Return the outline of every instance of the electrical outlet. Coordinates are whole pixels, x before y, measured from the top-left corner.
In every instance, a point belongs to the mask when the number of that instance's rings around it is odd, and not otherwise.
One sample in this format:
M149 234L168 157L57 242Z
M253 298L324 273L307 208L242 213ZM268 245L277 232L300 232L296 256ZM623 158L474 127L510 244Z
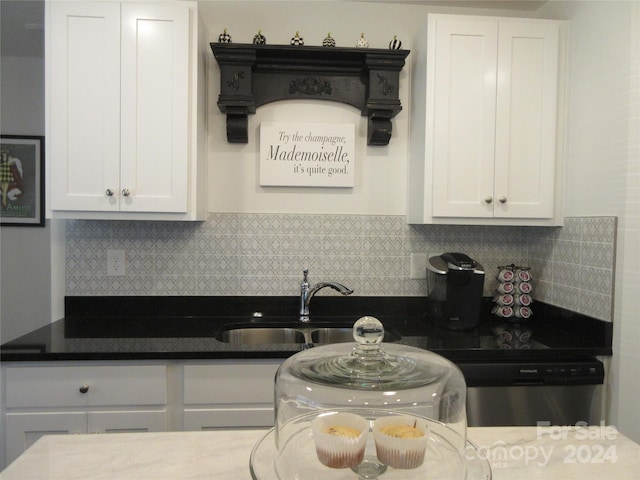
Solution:
M417 253L410 253L410 279L426 279L427 254Z
M111 250L107 250L107 276L124 276L126 273L126 255L125 250L113 250L109 249Z

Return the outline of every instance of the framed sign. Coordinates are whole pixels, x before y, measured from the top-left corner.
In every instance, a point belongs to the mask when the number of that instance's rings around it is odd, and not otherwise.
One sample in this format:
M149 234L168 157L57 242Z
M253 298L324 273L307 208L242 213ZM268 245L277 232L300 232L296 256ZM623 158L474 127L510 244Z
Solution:
M327 124L263 122L260 127L260 185L265 186L341 187L353 187L355 176L355 124Z
M44 226L44 136L1 135L0 156L0 225L5 226Z

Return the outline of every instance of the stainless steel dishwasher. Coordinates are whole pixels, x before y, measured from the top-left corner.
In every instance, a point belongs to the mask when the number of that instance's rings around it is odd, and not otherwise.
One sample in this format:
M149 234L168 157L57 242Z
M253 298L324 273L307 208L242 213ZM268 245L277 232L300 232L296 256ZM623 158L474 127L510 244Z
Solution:
M595 424L600 423L604 376L604 365L596 359L577 361L482 363L457 363L464 375L467 385L467 417L469 426L522 426L543 424L558 425L574 425L580 422Z

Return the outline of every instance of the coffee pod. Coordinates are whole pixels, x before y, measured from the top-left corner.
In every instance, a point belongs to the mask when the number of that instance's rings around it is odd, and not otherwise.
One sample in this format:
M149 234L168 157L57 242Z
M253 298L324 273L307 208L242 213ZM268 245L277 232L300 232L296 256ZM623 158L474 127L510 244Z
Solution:
M503 326L497 326L493 328L493 332L495 335L496 341L501 344L501 343L508 342L512 341L513 338L512 333Z
M514 315L514 311L512 307L508 306L496 306L492 309L492 313L500 317L505 318L509 318L513 316Z
M514 304L518 306L530 306L533 301L530 295L526 294L522 294L520 295L516 295L512 298L514 298Z
M530 273L528 269L520 269L516 271L515 277L517 282L530 282L532 278Z
M513 333L518 340L524 344L525 344L529 343L532 334L531 330L517 326L517 327L513 329Z
M504 294L494 297L494 303L495 303L502 306L509 306L513 304L514 302L514 296L510 294Z
M497 289L498 293L503 294L512 294L514 291L514 284L510 282L506 282L500 284Z
M503 269L498 273L497 278L500 282L510 282L514 280L515 275L513 271L509 269Z
M531 317L532 313L531 309L530 308L525 306L520 307L513 310L513 315L517 318L527 319Z
M531 283L527 282L516 283L516 289L519 293L523 294L527 294L531 293L532 289Z

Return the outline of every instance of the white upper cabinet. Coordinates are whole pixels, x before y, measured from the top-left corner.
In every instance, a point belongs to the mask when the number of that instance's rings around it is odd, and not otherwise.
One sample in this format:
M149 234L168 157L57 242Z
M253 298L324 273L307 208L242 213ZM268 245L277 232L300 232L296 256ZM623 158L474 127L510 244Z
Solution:
M50 191L48 213L55 218L200 220L206 210L206 150L203 118L205 105L200 105L199 92L204 86L198 38L197 5L193 3L67 2L47 2L47 157Z
M431 15L414 49L409 176L408 223L490 224L499 225L562 225L562 135L561 80L562 22L544 20L444 15Z

